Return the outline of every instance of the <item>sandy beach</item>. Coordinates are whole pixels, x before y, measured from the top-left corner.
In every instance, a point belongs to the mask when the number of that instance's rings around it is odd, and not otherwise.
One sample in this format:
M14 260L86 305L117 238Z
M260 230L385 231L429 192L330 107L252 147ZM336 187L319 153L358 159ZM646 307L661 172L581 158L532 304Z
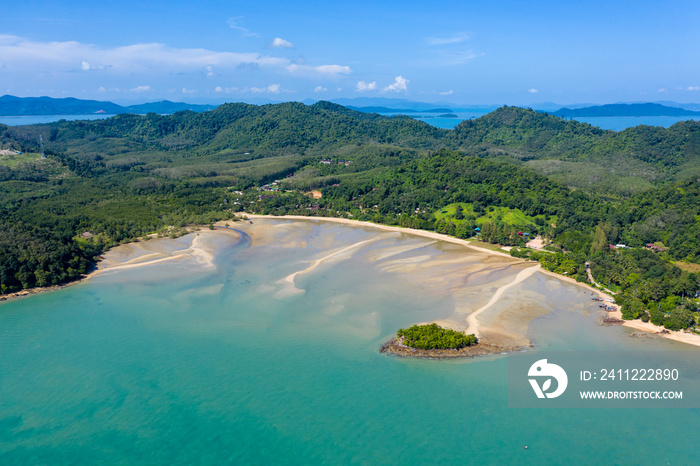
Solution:
M214 259L214 247L207 243L207 238L214 236L239 236L235 231L228 229L196 231L175 240L168 238L158 238L126 244L113 249L104 254L104 259L98 263L97 269L88 276L90 277L113 271L138 268L169 261L192 259L199 265L206 268L212 267Z
M381 225L367 222L343 218L325 217L285 216L248 215L251 220L259 219L296 220L337 223L354 226L360 226L385 231L417 236L459 245L486 254L510 259L514 263L529 264L532 262L516 259L508 254L476 246L469 241L443 235L438 233L402 227ZM612 296L588 284L579 282L569 277L545 270L538 265L525 268L512 282L496 289L489 302L467 315L465 321L470 333L483 334L495 329L480 324L478 316L485 312L499 300L507 289L521 282L536 272L538 272L565 282L570 283L590 291L603 299L613 298ZM657 335L664 338L700 347L700 335L687 332L662 332L665 328L649 323L645 323L639 320L624 320L622 325L628 328ZM459 323L449 320L438 320L437 324L455 329L465 330ZM611 317L622 320L619 306L613 303L605 303L617 309L607 314ZM504 344L518 344L513 342L511 333L511 340ZM499 343L503 343L502 338L498 338ZM539 315L529 315L533 318ZM518 343L523 344L521 339Z

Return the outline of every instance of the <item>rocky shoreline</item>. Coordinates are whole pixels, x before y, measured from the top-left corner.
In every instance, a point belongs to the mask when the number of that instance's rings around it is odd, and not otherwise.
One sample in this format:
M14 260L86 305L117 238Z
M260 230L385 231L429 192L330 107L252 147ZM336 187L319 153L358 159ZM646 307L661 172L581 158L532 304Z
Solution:
M499 345L486 341L482 339L476 344L458 349L438 349L428 350L413 348L402 344L395 338L382 345L379 351L382 353L403 357L437 359L468 358L493 354L497 354L521 351L522 350L532 348L532 345L520 346L515 346Z
M75 285L88 279L93 274L88 274L82 276L77 280L57 285L53 285L46 287L38 287L25 289L17 292L7 293L9 294L0 295L0 302L18 299L37 294L53 291L55 291Z
M625 321L616 317L608 315L603 315L605 316L598 316L597 321L598 325L605 326L619 326L623 325Z

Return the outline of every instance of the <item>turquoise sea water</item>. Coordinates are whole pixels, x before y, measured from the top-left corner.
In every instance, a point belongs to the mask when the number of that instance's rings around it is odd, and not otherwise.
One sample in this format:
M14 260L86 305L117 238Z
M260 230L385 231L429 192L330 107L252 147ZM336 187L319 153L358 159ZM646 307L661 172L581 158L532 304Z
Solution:
M520 410L507 408L507 361L502 355L469 360L410 360L381 355L377 349L399 327L451 314L455 301L449 294L413 283L405 273L392 272L376 254L386 248L412 246L414 250L393 257L410 265L416 256L437 260L445 252L440 243L392 233L354 252L339 256L296 278L295 285L305 293L290 293L279 280L310 265L321 254L378 236L371 230L323 224L300 228L292 244L293 228L267 242L217 238L214 269L183 261L105 273L73 287L0 305L0 464L549 464L695 464L700 458L693 446L700 426L699 410ZM552 312L533 321L530 335L540 349L693 349L666 341L629 339L625 329L595 326L593 315L572 310L592 307L582 289L536 273L516 292L541 293Z

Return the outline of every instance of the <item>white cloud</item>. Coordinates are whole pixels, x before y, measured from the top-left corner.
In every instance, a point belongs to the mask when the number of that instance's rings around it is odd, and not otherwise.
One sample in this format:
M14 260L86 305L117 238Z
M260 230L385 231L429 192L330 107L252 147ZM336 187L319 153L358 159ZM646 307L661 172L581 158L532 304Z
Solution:
M687 89L689 91L700 91L700 86L688 86Z
M0 57L3 64L2 77L19 82L26 79L41 79L56 83L62 78L75 81L76 69L86 76L98 70L111 81L118 82L124 91L142 84L133 80L139 76L147 76L152 86L158 83L159 91L164 85L158 80L183 76L178 85L167 84L179 92L183 85L197 86L183 80L188 76L215 78L237 74L243 67L254 70L264 76L288 74L310 79L326 78L336 78L351 74L353 70L348 66L337 64L323 64L312 66L297 62L293 63L289 58L254 52L220 51L201 48L176 48L160 43L141 43L112 47L101 46L74 41L56 42L43 42L6 34L0 34ZM88 84L93 89L99 87L101 83Z
M294 63L287 66L286 69L289 73L297 75L317 75L319 74L329 76L335 76L343 74L351 74L352 70L351 67L338 65L323 65L314 67L307 65Z
M455 92L452 90L450 90L448 91L441 92L438 94L443 95L451 95Z
M410 82L401 76L397 76L394 83L384 88L383 91L386 92L390 91L394 92L398 92L407 91L407 84Z
M131 92L147 92L152 90L152 88L148 85L141 85L131 89Z
M376 81L370 82L371 83L367 83L364 81L359 81L356 85L356 90L360 92L368 91L372 90L376 90L377 86L377 85Z
M528 92L532 94L535 94L539 92L539 90L534 88L530 88L529 90L528 88Z
M224 88L220 86L216 86L214 90L215 92L220 93L225 93L227 94L236 92L240 92L240 89L237 87L228 87Z
M442 45L447 45L451 44L460 43L468 40L469 36L465 33L458 33L451 36L431 37L427 38L426 40L429 45L437 46Z
M198 91L196 90L189 90L183 87L182 89L182 93L185 94L190 94L195 93Z
M253 32L246 28L240 25L239 23L244 17L232 17L227 20L227 24L233 29L240 31L246 36L253 37L260 37L260 34Z
M290 42L281 38L277 37L273 41L270 45L271 47L278 48L292 48L294 47L293 43Z
M313 69L324 74L348 74L352 73L352 69L348 66L334 65L321 65L323 66L318 66Z
M321 92L326 92L328 89L321 86L317 86L314 90L314 92L318 93Z
M27 70L44 70L51 67L59 71L70 71L76 62L87 62L91 69L107 68L114 72L132 73L159 70L166 72L174 72L200 69L213 70L213 66L233 68L242 65L254 64L263 67L285 67L291 62L286 58L274 57L257 53L222 52L203 49L184 49L172 48L160 43L136 44L111 48L102 48L89 44L85 44L73 41L65 42L35 42L20 37L0 34L0 54L5 62Z
M100 69L111 76L125 79L147 73L155 79L157 75L166 76L187 73L204 73L210 78L236 70L242 66L254 66L264 72L286 72L307 77L335 77L352 73L352 69L348 66L334 65L311 66L300 64L291 64L289 59L254 53L221 52L204 49L179 49L156 43L146 44L136 44L113 48L107 48L76 42L36 42L14 36L0 34L0 54L5 64L9 64L15 72L56 76L61 73L68 75L75 71L75 63L87 63L81 68ZM142 86L135 87L138 83L125 87L133 92L145 92L152 89L147 89ZM277 89L273 88L263 88L265 92L283 92L281 88ZM222 88L222 92L245 92L250 90L238 90Z
M108 90L104 87L102 86L98 88L97 91L102 93L107 91Z
M660 88L659 87L658 92L662 93L666 93L667 91L668 90L664 88Z
M279 94L282 90L280 85L278 84L273 84L263 88L253 87L249 90L253 93L266 93Z

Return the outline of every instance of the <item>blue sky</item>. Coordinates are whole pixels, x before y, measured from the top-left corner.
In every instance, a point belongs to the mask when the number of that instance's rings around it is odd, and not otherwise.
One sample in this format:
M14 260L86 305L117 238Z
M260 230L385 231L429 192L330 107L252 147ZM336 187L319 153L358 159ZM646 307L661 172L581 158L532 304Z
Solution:
M4 5L0 17L0 94L88 98L123 103L162 100L219 103L227 101L274 101L368 97L386 97L469 105L492 104L528 105L541 102L602 104L623 101L653 101L700 102L700 2L694 1L456 1L452 2L398 1L349 2L291 1L246 2L234 1L68 1L25 0Z

